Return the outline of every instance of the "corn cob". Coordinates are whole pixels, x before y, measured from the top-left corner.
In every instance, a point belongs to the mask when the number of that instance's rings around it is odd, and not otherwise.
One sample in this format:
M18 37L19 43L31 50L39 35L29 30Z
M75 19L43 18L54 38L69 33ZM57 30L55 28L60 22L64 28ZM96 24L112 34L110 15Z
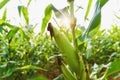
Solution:
M71 44L67 37L62 33L54 27L50 24L52 23L49 23L48 26L48 32L49 30L52 38L53 36L55 40L57 45L62 52L64 61L67 63L72 71L82 76L84 76L84 73L83 75L84 71L84 67L83 63L82 58L77 55L75 51L75 49Z

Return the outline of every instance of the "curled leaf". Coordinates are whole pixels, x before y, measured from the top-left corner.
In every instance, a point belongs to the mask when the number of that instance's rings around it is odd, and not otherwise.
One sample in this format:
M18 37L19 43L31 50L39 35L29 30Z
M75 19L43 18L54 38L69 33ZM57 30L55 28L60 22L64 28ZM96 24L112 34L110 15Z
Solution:
M52 40L53 35L54 37L52 25L53 24L49 23L48 24L47 30L50 31L50 34Z

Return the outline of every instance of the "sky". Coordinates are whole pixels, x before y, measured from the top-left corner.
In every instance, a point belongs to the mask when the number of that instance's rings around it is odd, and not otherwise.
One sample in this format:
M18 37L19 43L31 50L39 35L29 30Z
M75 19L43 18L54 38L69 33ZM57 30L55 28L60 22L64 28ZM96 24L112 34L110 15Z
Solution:
M37 24L39 25L35 28L38 33L40 31L40 27L41 25L42 19L44 16L44 10L47 5L51 3L58 9L64 8L64 7L68 5L67 1L65 0L32 0L32 1L29 7L28 8L29 13L30 23L34 25ZM107 4L102 8L102 21L101 23L102 29L109 29L113 23L114 24L116 22L114 14L118 12L119 11L120 13L120 0L109 0ZM7 5L5 5L3 9L0 10L0 17L1 17L3 12L6 7L7 9L7 16L8 14L7 18L12 24L19 25L20 23L24 24L24 20L23 19L19 17L18 12L18 8L17 10L18 5L27 5L27 1L29 0L10 0ZM78 20L76 21L80 21L78 23L82 24L80 25L85 25L85 27L88 23L86 24L84 21L84 16L86 7L87 9L87 4L88 0L75 0L75 5L78 5L83 7L83 9L81 9L77 12L75 13L75 17L76 16ZM88 18L90 18L91 19L93 15L94 9L94 5L96 0L93 0L93 4L92 8L93 7Z

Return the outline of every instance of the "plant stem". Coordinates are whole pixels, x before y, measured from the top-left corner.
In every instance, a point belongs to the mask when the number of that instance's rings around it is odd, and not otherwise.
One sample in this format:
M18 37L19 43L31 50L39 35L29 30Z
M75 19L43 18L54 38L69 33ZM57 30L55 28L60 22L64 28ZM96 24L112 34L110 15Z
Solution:
M78 47L75 33L76 21L74 14L74 1L71 1L70 4L70 16L71 20L70 25L72 33L73 41L74 46L76 54L78 55L78 58L80 62L80 64L81 70L80 68L81 74L77 74L78 78L78 80L86 80L86 77L85 66L81 55L79 55Z
M70 6L70 14L71 20L70 25L72 33L73 40L73 44L75 48L75 49L77 53L77 43L75 33L76 20L74 16L74 1L70 1L72 2L69 2Z
M70 4L70 13L72 18L74 18L74 1L71 1Z

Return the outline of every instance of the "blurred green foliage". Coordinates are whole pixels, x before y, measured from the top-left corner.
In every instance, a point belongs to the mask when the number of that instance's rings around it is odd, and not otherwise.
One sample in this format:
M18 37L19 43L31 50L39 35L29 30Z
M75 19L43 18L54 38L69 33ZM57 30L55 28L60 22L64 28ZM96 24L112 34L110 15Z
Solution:
M63 59L63 56L61 55L62 51L60 51L57 47L55 42L45 31L47 25L52 15L52 10L60 15L65 13L65 15L67 14L69 7L67 6L60 11L58 10L50 4L45 8L44 17L42 21L42 23L41 32L37 34L33 32L36 26L37 25L32 25L29 20L29 14L28 7L32 1L33 0L28 0L28 4L26 5L27 6L23 5L18 6L18 10L19 16L24 18L25 22L25 24L16 25L12 24L11 24L9 20L7 20L7 9L4 10L3 14L0 19L0 80L28 80L26 79L33 80L62 80L66 79L64 77L68 78L69 79L77 79L76 75L68 66ZM100 26L101 19L101 9L103 6L108 0L97 0L96 5L96 9L91 21L87 29L86 29L82 26L78 24L77 25L75 32L76 36L76 40L78 40L78 48L83 58L83 60L85 65L87 76L91 78L89 79L95 80L103 78L104 80L108 79L111 75L117 77L115 76L119 77L119 73L120 69L119 70L120 63L119 65L120 53L120 30L118 26L113 25L111 30L99 30ZM61 28L58 23L59 29L60 27L60 32L62 32L66 35L70 42L72 42L72 35L73 34L69 33L69 30ZM90 10L90 6L92 5L92 0L90 0L88 4L88 8L89 7L86 11L86 12L85 18L86 20ZM2 0L0 3L0 9L1 9L10 1L8 0ZM62 72L61 69L61 63L64 62L64 64L62 64ZM70 2L75 0L66 0ZM69 53L68 58L70 55ZM119 18L119 16L116 17ZM60 16L55 16L58 17Z

